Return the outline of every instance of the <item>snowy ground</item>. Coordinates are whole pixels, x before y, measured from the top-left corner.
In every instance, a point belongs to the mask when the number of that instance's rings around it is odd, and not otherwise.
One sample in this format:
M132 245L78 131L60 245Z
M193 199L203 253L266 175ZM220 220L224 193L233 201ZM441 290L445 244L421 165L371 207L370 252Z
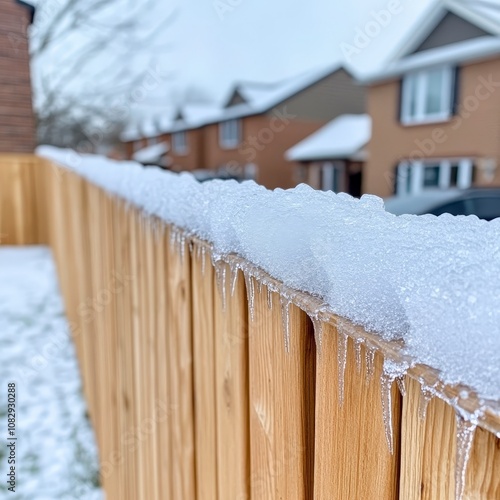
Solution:
M103 495L98 485L97 465L98 461L94 438L87 418L74 348L68 336L68 328L50 251L43 247L16 248L0 246L0 436L2 445L0 449L0 498L35 500L78 499L102 499ZM6 446L8 436L7 409L8 383L16 382L16 492L9 491L7 481L9 450Z

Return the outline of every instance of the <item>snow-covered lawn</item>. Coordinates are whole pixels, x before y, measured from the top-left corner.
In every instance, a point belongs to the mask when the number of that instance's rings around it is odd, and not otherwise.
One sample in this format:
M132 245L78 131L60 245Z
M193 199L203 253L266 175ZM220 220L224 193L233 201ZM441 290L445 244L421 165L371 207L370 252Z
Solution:
M69 331L50 250L43 247L0 247L0 434L2 445L0 449L0 498L35 500L76 499L101 499L103 495L98 485L99 479L97 471L98 460L93 433L86 415L86 407L81 390L81 383L74 348L69 336ZM9 453L8 442L7 399L9 383L16 383L16 464L16 483L15 493L8 490Z

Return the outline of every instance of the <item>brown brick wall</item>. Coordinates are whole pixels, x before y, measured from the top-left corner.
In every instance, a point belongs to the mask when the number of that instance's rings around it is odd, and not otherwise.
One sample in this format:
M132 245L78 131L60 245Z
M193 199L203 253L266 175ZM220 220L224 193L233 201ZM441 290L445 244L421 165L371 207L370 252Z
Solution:
M460 157L483 158L491 158L497 161L496 173L492 182L488 183L482 172L478 171L476 177L476 185L500 186L500 58L468 65L461 68L459 75L459 108L457 116L447 122L424 125L403 126L398 120L399 100L399 81L393 81L372 86L368 91L368 111L373 119L373 129L371 141L369 145L369 159L364 170L363 181L363 192L370 193L385 197L393 193L395 167L401 160L427 158L456 158ZM484 81L497 82L489 90L484 88ZM481 95L481 100L475 96Z
M32 152L35 145L35 129L32 105L31 83L27 34L27 30L29 23L29 10L11 0L0 0L0 152Z
M309 121L297 119L281 120L271 115L258 115L242 118L242 144L236 149L222 149L219 144L219 124L212 124L204 127L205 152L206 168L216 168L228 163L237 166L243 166L249 163L254 163L258 170L257 182L271 189L278 188L288 188L296 186L293 164L285 160L284 155L285 151L324 125L324 121Z

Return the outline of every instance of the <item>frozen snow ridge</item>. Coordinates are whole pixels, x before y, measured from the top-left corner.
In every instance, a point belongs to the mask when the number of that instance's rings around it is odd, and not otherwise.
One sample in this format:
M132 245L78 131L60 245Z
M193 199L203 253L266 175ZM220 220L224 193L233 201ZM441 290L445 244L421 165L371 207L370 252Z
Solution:
M485 399L500 400L500 283L497 278L500 274L500 220L485 222L474 217L394 216L385 212L382 200L374 196L364 196L360 201L347 195L316 191L305 185L289 190L270 191L252 182L218 181L199 183L189 173L175 174L152 168L147 170L133 162L117 162L96 156L78 155L74 152L41 146L38 153L68 167L109 192L184 230L173 234L174 242L184 253L186 235L193 235L212 243L215 262L230 254L239 255L289 287L320 296L330 311L388 339L404 338L407 351L415 361L439 369L448 384L462 383L474 389Z

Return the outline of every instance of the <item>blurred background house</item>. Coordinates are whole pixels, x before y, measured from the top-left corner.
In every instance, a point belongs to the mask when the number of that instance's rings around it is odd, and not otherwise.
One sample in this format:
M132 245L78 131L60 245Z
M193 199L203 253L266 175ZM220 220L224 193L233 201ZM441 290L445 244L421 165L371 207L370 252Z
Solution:
M210 106L186 106L178 110L170 123L162 123L162 119L157 120L158 127L156 134L142 130L132 131L126 130L122 136L130 159L141 150L162 140L171 145L168 166L175 171L205 169L211 172L240 179L253 179L269 188L290 188L302 181L285 157L285 151L333 119L347 113L363 113L365 109L365 88L358 84L351 72L338 63L273 84L257 83L239 83L235 84L222 108Z
M457 2L447 3L437 2L415 25L391 62L379 73L367 81L368 109L373 125L371 141L368 146L369 156L364 174L363 191L385 197L395 193L399 195L417 194L426 190L500 185L500 154L498 129L500 122L500 9L478 10L482 3L471 3L469 7Z
M33 152L35 144L35 122L32 104L32 87L31 82L29 48L27 33L29 25L33 22L34 7L25 1L0 0L0 152L9 152L28 153Z

